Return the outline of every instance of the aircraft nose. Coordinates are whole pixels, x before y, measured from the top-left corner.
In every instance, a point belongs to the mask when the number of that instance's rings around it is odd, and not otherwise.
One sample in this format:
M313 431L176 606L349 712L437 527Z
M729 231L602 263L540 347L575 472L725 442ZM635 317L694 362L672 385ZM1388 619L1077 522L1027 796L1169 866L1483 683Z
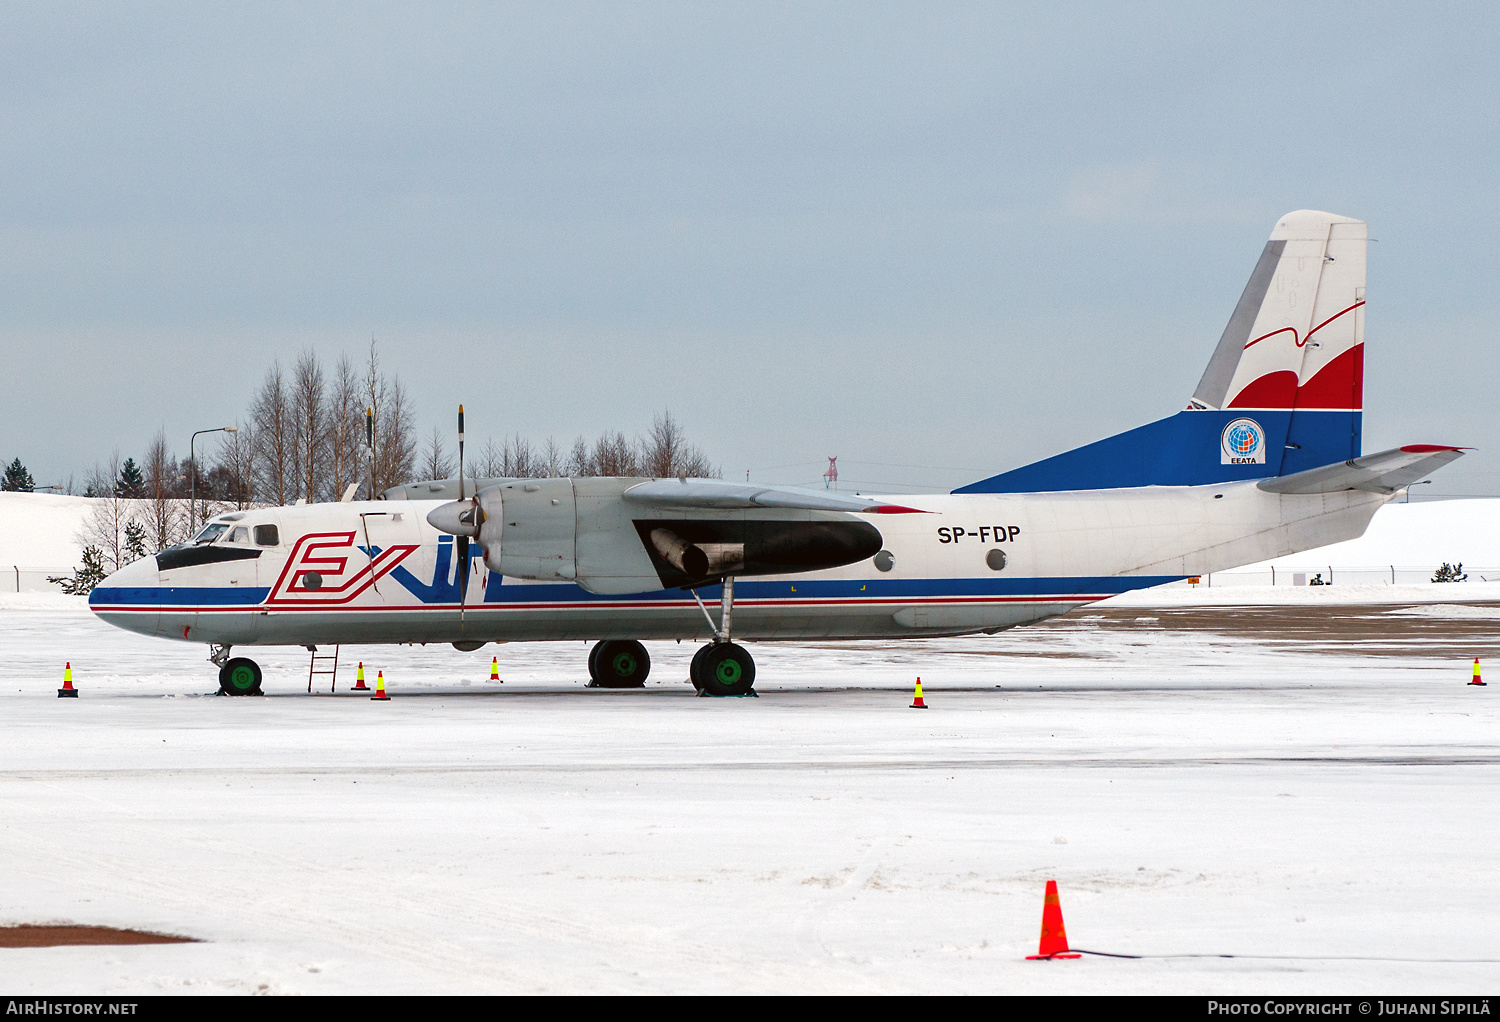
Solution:
M89 606L94 613L109 623L129 630L152 634L156 634L159 617L159 571L155 556L146 556L122 567L104 579L89 595Z

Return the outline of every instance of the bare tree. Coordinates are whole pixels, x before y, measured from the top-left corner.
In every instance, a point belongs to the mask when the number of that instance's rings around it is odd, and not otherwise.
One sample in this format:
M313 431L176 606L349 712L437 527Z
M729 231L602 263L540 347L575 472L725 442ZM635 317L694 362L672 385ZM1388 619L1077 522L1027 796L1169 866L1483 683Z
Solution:
M238 432L220 434L218 452L212 468L207 475L209 491L214 498L232 503L236 509L245 509L251 502L251 480L254 474L254 461L255 439L249 426L238 424Z
M255 494L259 499L279 506L289 503L295 484L296 468L292 458L291 419L287 390L279 362L273 362L251 407L250 416L256 443L254 462L256 471L253 476Z
M361 400L361 385L351 360L343 353L334 368L328 404L328 469L331 482L331 499L340 500L348 484L363 481L364 406Z
M178 466L167 447L163 430L159 430L148 449L143 465L146 490L144 513L147 540L154 552L173 545L181 540L187 524L182 518L181 502L178 498Z
M371 490L368 499L377 499L380 492L379 484L381 459L379 451L382 440L379 427L380 415L384 409L387 393L387 385L380 368L376 342L372 337L365 369L364 392L367 419L372 417L375 424L374 446L367 449L362 482L367 480Z
M591 455L591 474L599 476L633 476L639 474L637 453L634 447L626 439L623 433L617 431L612 434L608 430L596 440Z
M503 446L497 446L492 438L487 438L483 448L476 454L470 474L477 478L489 478L504 477L506 466Z
M378 497L384 490L411 480L417 456L417 441L413 414L400 380L389 379L380 369L376 343L371 341L364 385L364 394L375 420L375 446L372 465L365 466L373 480L374 492L371 497Z
M447 456L440 428L434 425L424 461L423 472L426 478L434 480L447 478L453 475L455 470L453 461Z
M294 368L291 390L291 418L290 443L291 459L295 466L295 493L311 503L325 497L323 485L329 453L329 421L323 369L315 354L308 350L298 360Z
M639 467L644 474L660 478L679 476L716 477L719 473L696 446L689 443L679 422L673 418L668 409L654 416L651 429L641 442L641 463Z
M95 546L101 551L104 567L111 572L119 569L125 562L126 541L125 533L133 512L132 501L122 495L115 485L121 470L119 454L117 450L112 453L107 466L95 466L88 487L99 498L85 522L78 538L82 546Z
M581 434L575 440L567 459L566 466L566 474L571 477L585 477L593 475L592 462L588 445L586 440Z
M551 478L566 476L566 457L554 438L550 435L543 445L534 466L538 477Z
M411 480L417 458L417 443L414 417L400 380L393 379L388 382L386 403L383 409L377 409L376 441L377 488L380 492Z
M537 475L536 467L538 459L530 441L517 432L506 444L506 475L517 478L531 478Z

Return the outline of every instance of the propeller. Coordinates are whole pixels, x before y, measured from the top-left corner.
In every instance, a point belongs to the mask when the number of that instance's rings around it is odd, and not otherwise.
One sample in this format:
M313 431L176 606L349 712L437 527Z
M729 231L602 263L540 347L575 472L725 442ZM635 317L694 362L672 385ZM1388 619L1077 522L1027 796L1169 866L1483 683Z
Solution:
M460 608L460 633L464 631L466 595L470 568L470 537L467 533L457 536L459 567ZM465 436L463 407L460 403L458 411L458 460L460 491L459 500L466 500L464 472L464 452Z

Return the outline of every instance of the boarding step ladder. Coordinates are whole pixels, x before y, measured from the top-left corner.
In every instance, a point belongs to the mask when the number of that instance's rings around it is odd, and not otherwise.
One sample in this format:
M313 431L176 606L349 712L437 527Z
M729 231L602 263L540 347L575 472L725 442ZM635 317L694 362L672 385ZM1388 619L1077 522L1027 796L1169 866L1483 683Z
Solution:
M334 692L336 687L336 674L340 647L335 645L333 654L320 654L315 646L311 647L311 656L309 668L308 693L312 692L314 675L330 675L330 693ZM319 667L320 662L324 667Z

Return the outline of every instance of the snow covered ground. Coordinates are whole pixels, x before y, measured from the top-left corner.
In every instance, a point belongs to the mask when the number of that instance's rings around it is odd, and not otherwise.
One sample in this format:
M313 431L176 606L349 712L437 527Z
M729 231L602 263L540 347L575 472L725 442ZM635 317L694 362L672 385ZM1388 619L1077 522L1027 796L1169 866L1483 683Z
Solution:
M306 651L261 650L269 698L217 699L203 648L134 636L97 623L76 600L23 594L0 604L0 826L0 923L66 921L153 929L200 937L202 944L0 950L0 985L17 992L378 992L637 991L1489 993L1500 982L1499 689L1466 686L1474 655L1500 666L1500 602L1315 603L1099 605L1050 623L990 637L895 644L757 644L761 699L696 700L685 681L690 645L650 644L655 670L643 692L583 690L585 644L512 644L463 654L446 647L345 647L341 691L356 659L385 672L393 700L306 695ZM1074 946L1142 954L1236 953L1264 958L1034 961L1044 880L1057 878ZM55 699L64 660L71 660L81 698ZM918 674L932 709L907 709ZM498 652L504 685L486 681Z

